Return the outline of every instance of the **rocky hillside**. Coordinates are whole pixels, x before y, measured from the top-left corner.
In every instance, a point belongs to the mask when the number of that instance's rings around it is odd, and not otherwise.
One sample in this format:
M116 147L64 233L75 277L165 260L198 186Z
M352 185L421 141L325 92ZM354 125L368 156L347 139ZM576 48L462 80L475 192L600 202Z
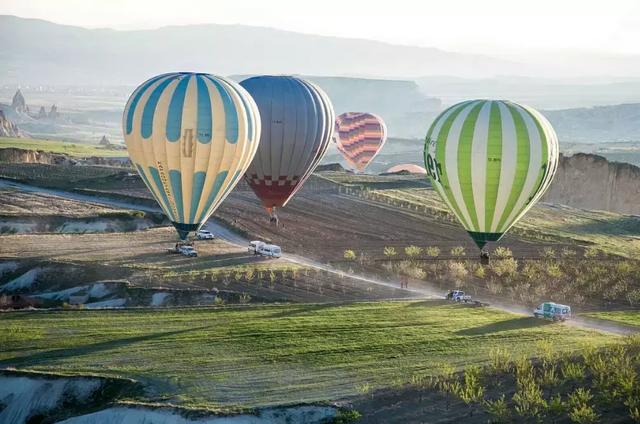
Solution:
M601 210L630 214L640 214L640 168L626 163L610 162L598 155L578 153L572 156L561 156L557 173L548 193L544 196L543 201L562 204L579 208Z
M54 153L37 150L31 150L15 148L4 148L0 150L0 163L34 163L60 165L74 165L78 164L95 165L122 166L127 166L129 162L118 159L99 157L73 158L64 154Z
M5 115L1 109L0 112L0 137L23 137L27 135L21 131L17 125L8 119Z

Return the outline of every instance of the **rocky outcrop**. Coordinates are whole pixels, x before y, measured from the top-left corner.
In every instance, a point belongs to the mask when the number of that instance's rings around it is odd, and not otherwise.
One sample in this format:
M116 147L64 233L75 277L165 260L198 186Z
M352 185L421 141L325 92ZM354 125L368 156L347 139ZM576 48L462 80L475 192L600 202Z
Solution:
M7 118L2 110L0 110L0 137L26 137L26 134L20 130L18 126Z
M103 135L100 141L99 140L99 145L104 146L110 146L111 144L109 140L106 136L107 135Z
M7 148L3 149L0 149L0 163L36 163L47 164L72 165L78 162L74 159L70 159L67 155L48 152L15 148Z
M626 163L610 162L606 159L598 155L578 153L572 156L566 157L561 155L557 172L553 182L543 201L562 204L577 208L602 210L626 214L640 214L640 168Z
M11 108L17 113L22 113L26 114L30 111L29 110L24 97L19 88L14 95L12 99L12 101Z
M48 118L53 120L57 119L60 115L55 104L53 104L50 109L49 113L48 114Z
M54 153L37 150L31 150L16 148L5 148L0 150L0 163L34 163L58 165L75 165L79 164L90 165L100 165L124 167L130 166L129 158L111 158L94 156L82 158L76 158L63 154Z
M45 119L47 118L47 114L45 109L44 106L41 106L38 115L35 117L38 119Z

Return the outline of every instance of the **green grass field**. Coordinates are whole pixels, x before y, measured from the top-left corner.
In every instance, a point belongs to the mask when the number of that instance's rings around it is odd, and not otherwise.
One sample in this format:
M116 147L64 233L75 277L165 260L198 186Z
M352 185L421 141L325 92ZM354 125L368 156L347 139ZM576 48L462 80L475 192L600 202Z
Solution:
M588 317L601 319L611 321L628 325L640 327L640 310L636 311L623 311L603 312L599 312L584 314L583 315Z
M7 148L19 148L29 150L40 150L48 152L65 154L78 157L96 156L107 157L120 157L127 156L126 150L110 150L94 145L53 140L46 140L22 138L0 138L0 149Z
M76 375L87 374L128 377L140 380L149 387L143 401L170 402L192 407L217 408L245 407L332 400L410 381L413 375L436 374L444 362L460 367L487 362L490 352L496 348L508 349L515 355L536 355L539 341L548 340L559 350L565 351L617 342L615 337L488 309L447 304L442 301L386 302L379 303L286 305L209 309L28 312L0 313L0 366Z

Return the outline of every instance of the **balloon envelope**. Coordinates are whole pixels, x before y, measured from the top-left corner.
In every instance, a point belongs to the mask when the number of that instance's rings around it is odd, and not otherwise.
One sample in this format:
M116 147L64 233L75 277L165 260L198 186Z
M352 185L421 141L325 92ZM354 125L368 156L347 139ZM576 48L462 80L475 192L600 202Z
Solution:
M336 118L335 133L335 137L338 149L350 166L360 171L364 170L382 148L387 138L387 129L385 124L381 118L373 114L357 112L347 112L340 115Z
M400 164L391 167L384 172L387 173L392 173L407 172L413 174L427 174L426 169L421 166L413 164Z
M172 222L182 239L186 238L189 231L195 231L205 222L240 179L255 154L261 127L256 105L246 91L235 82L219 77L206 74L182 72L159 75L145 82L136 89L128 100L123 117L123 131L130 158L143 180L162 209Z
M280 207L285 205L301 186L322 159L332 137L334 121L334 112L329 98L320 88L309 82L299 78L287 76L256 76L239 83L254 97L262 120L262 130L258 151L246 172L246 180L266 208Z
M496 241L535 204L548 188L556 171L558 160L558 144L557 137L550 123L538 112L532 108L507 101L473 100L457 104L444 111L431 125L425 141L424 156L425 164L431 183L476 243L481 248L489 241Z

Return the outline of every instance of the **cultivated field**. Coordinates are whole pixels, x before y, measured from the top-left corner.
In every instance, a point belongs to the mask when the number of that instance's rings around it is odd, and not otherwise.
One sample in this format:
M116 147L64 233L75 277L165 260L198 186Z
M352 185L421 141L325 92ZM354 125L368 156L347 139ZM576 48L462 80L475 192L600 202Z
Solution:
M127 155L126 151L120 150L111 150L95 145L54 140L49 140L22 138L8 138L2 137L0 140L0 149L5 148L18 148L28 150L38 150L47 152L65 154L76 157L88 157L92 156L103 157L121 157Z
M486 363L494 349L506 349L514 356L534 352L541 341L549 342L557 352L617 342L614 337L487 309L447 304L440 301L361 303L340 305L319 304L202 309L156 310L21 312L0 315L0 323L7 330L0 333L0 365L73 375L94 374L135 378L149 387L143 400L209 408L270 405L331 400L362 394L374 389L407 383L415 376L437 374L444 363L457 368Z

